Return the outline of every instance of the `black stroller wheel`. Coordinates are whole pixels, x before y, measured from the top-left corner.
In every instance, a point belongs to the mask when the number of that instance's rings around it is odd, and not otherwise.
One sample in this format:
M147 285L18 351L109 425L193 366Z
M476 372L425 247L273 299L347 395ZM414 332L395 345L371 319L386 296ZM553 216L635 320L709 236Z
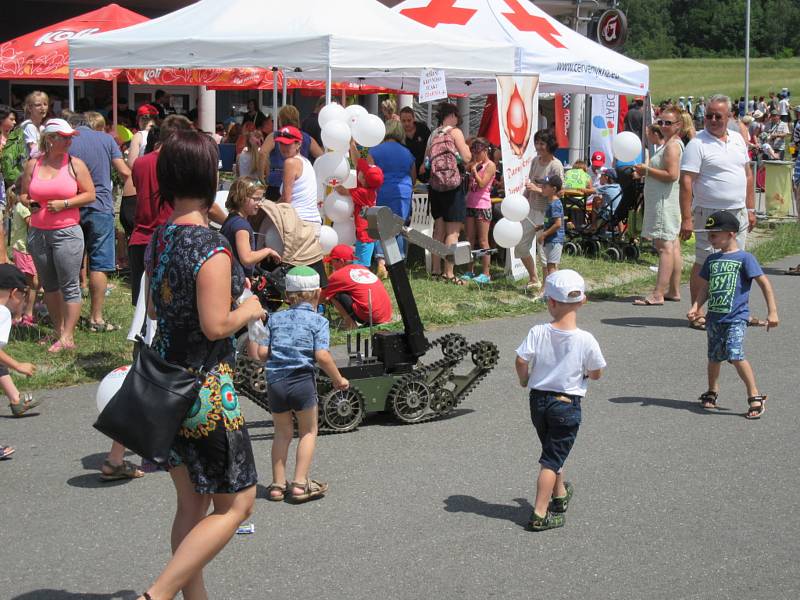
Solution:
M592 258L596 258L602 255L602 247L601 243L597 240L589 239L591 240L584 240L582 244L583 250L583 254L588 257Z
M623 247L623 256L625 260L632 261L637 261L640 256L640 247L636 244L628 244Z
M563 251L566 255L571 256L578 256L582 253L579 245L573 242L566 242L563 247Z
M619 261L622 256L620 249L614 246L610 246L605 249L604 256L607 260L615 261Z

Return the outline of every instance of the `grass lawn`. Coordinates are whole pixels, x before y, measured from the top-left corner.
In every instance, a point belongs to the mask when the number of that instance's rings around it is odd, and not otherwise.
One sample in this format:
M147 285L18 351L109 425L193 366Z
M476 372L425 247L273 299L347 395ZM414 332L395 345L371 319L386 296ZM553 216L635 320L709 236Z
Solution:
M724 58L720 59L667 59L642 61L650 67L650 89L654 104L670 97L677 101L678 97L691 95L708 97L715 93L722 93L738 98L744 94L744 58ZM750 60L750 96L767 96L770 91L777 91L786 86L796 94L800 93L800 57L786 59L758 58Z
M108 321L122 325L121 331L109 333L91 333L79 330L76 334L77 351L51 355L34 339L25 340L14 337L6 350L18 360L32 362L38 366L38 373L30 378L13 375L20 389L53 388L99 380L112 369L130 362L130 343L125 340L132 313L129 287L123 279L113 279L114 288L107 300L105 315ZM461 286L430 280L421 267L414 267L409 274L422 320L430 331L443 329L455 324L486 319L528 314L544 310L544 305L523 292L523 282L512 283L503 279L499 267L494 274L496 281L479 289L475 284ZM648 268L657 263L655 255L644 252L638 262L617 262L579 257L565 257L561 268L572 268L583 274L591 291L590 301L640 293L653 285L654 273ZM762 263L800 252L800 225L786 224L771 230L762 230L770 236L753 251ZM344 343L345 333L332 327L332 343ZM397 321L385 327L394 330L402 330L402 323ZM683 253L692 254L692 246L686 243ZM50 331L42 327L38 332L42 335ZM88 302L84 302L84 315L88 310ZM391 296L391 285L386 282Z

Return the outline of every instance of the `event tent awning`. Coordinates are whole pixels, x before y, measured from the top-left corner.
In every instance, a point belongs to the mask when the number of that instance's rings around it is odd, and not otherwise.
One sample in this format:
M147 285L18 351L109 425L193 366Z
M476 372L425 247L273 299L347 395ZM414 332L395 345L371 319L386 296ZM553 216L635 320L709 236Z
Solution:
M649 87L649 71L648 67L599 44L560 23L532 3L525 0L405 0L392 9L397 12L438 32L452 34L486 41L511 44L522 49L518 67L521 72L539 73L541 92L603 93L610 92L623 94L646 95Z
M70 40L70 66L75 69L180 67L184 68L247 67L278 66L294 79L361 81L411 92L417 91L421 70L425 68L445 69L449 88L453 91L494 91L494 74L515 72L516 49L508 41L486 43L480 37L462 38L447 33L435 32L396 13L374 0L349 0L345 2L326 0L295 0L289 3L278 0L201 0L194 4L159 18L124 29ZM484 81L486 90L479 90L478 80Z

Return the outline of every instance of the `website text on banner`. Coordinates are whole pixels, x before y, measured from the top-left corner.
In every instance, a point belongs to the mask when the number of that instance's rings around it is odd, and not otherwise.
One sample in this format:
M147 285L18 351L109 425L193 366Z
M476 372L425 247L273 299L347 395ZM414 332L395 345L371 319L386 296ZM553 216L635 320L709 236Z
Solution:
M590 157L597 151L602 151L606 158L606 166L612 166L614 158L613 143L618 128L619 98L616 94L592 94L591 99L591 110Z
M526 186L532 163L536 156L533 138L538 124L538 88L539 78L535 76L502 76L497 78L497 94L498 116L503 166L503 174L506 197L513 195L525 196ZM527 276L527 272L520 259L514 256L514 248L510 247L507 252L506 273L516 280ZM523 222L523 226L533 226Z

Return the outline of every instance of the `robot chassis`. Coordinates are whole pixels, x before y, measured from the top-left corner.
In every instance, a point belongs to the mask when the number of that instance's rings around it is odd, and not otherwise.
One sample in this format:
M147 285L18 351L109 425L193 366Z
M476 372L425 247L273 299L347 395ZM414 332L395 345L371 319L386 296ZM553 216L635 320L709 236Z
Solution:
M356 429L368 414L380 412L391 414L401 424L421 423L449 415L497 364L500 355L495 344L486 340L469 344L464 336L456 333L448 333L430 341L426 337L396 237L401 234L409 241L438 255L452 259L456 265L472 262L473 254L467 242L447 246L415 230L405 227L403 221L387 207L374 207L367 210L368 231L371 237L382 241L389 275L404 325L404 332L373 331L362 341L360 332L356 334L354 347L351 334L347 337L348 362L338 367L351 384L348 390L338 391L333 388L329 379L320 373L316 378L319 397L319 428L321 432L344 433ZM269 400L263 364L240 353L237 358L234 382L238 390L269 412ZM473 365L467 373L460 374L455 371L469 354ZM433 351L441 357L425 365L420 358Z

